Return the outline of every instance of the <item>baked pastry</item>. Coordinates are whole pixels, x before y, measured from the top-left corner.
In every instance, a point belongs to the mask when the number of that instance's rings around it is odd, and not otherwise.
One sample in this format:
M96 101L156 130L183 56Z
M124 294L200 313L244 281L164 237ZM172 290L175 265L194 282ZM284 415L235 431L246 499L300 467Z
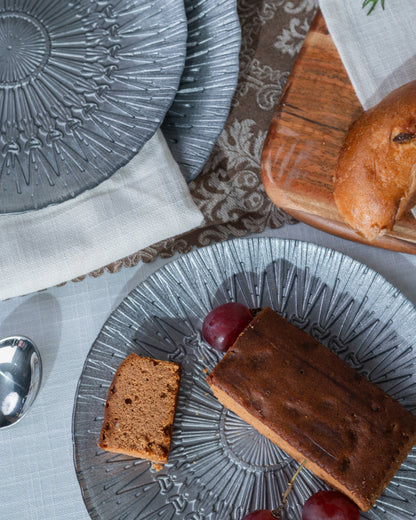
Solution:
M350 127L339 155L335 174L334 197L338 209L347 223L355 230L370 241L392 230L395 223L399 219L416 204L416 81L412 81L392 92L377 105L362 114Z
M354 501L362 511L369 510L399 468L416 441L416 417L316 340L281 317L271 309L267 308L255 317L207 378L208 384L219 401L280 447L300 463L307 459L306 466L319 477Z
M133 353L126 358L117 369L109 389L105 406L104 419L98 443L99 447L107 451L124 454L152 461L161 464L166 463L168 459L180 380L181 366L175 363L148 358L139 356Z

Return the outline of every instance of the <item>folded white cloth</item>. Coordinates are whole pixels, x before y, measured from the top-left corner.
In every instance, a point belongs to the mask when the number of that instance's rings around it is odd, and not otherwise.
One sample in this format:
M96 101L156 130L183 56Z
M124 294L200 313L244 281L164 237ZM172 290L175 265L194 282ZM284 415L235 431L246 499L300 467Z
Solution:
M373 11L367 15L371 6L363 7L363 0L320 0L320 7L330 34L335 44L358 97L365 110L376 104L392 90L412 80L416 80L416 35L415 31L416 13L416 0L385 0L383 10L381 0L377 2Z
M162 134L159 130L130 162L94 189L85 192L76 198L41 210L21 214L0 216L0 300L33 292L53 286L93 271L159 241L185 232L202 224L203 216L192 200L188 187L170 151Z

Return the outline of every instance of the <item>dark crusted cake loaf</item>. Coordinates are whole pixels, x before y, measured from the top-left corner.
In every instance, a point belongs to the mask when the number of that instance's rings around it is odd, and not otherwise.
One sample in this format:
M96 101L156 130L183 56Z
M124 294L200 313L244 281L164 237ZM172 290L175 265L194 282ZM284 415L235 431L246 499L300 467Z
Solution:
M416 417L312 337L267 308L260 313L243 332L209 376L207 380L216 397L227 407L300 462L307 460L307 467L331 486L347 495L364 511L371 508L416 442Z
M145 459L161 464L166 463L168 459L180 380L181 366L175 363L139 356L133 353L124 360L118 368L109 389L105 407L104 418L98 445L103 449L107 451L124 454Z

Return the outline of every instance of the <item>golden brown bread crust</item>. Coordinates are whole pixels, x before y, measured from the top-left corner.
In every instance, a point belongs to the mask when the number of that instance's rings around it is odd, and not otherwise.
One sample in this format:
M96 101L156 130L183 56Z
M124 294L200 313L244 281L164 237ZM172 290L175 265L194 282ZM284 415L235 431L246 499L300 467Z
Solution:
M133 353L124 360L118 368L109 389L105 407L104 418L98 445L102 449L108 451L145 459L161 464L166 463L168 458L179 387L181 367L175 363L167 361L162 361L140 356Z
M411 413L305 332L297 328L270 309L264 309L248 326L207 378L208 383L216 396L222 403L300 462L307 459L307 467L331 486L346 494L363 510L369 510L382 492L416 442L416 419Z
M394 223L416 204L416 81L412 81L392 92L376 106L365 112L353 123L348 132L339 156L335 175L334 196L337 207L347 223L367 239L372 240L392 230Z

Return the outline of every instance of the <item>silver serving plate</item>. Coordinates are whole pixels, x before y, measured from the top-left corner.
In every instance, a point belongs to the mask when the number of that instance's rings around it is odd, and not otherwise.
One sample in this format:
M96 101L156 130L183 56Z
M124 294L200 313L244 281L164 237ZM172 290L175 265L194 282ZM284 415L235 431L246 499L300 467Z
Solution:
M364 265L338 252L300 241L259 238L235 240L194 251L163 267L134 289L106 321L87 358L79 383L73 417L73 435L75 467L87 509L93 519L133 518L167 520L240 520L249 511L276 507L297 465L291 458L219 403L212 394L206 382L206 376L221 357L201 339L201 324L211 308L229 301L239 301L253 308L270 306L316 338L412 411L416 413L416 379L415 364L416 310L410 302L381 276ZM169 463L156 472L149 462L102 451L97 446L108 388L118 364L131 352L181 363L183 371ZM416 446L370 512L361 514L361 518L370 520L413 519L416 511ZM308 471L303 469L289 498L286 519L301 520L301 507L310 494L326 486Z
M99 184L131 159L158 128L175 96L183 70L186 51L187 23L183 2L178 0L104 0L93 2L89 0L69 0L39 1L16 0L0 4L0 214L38 209L67 200Z

